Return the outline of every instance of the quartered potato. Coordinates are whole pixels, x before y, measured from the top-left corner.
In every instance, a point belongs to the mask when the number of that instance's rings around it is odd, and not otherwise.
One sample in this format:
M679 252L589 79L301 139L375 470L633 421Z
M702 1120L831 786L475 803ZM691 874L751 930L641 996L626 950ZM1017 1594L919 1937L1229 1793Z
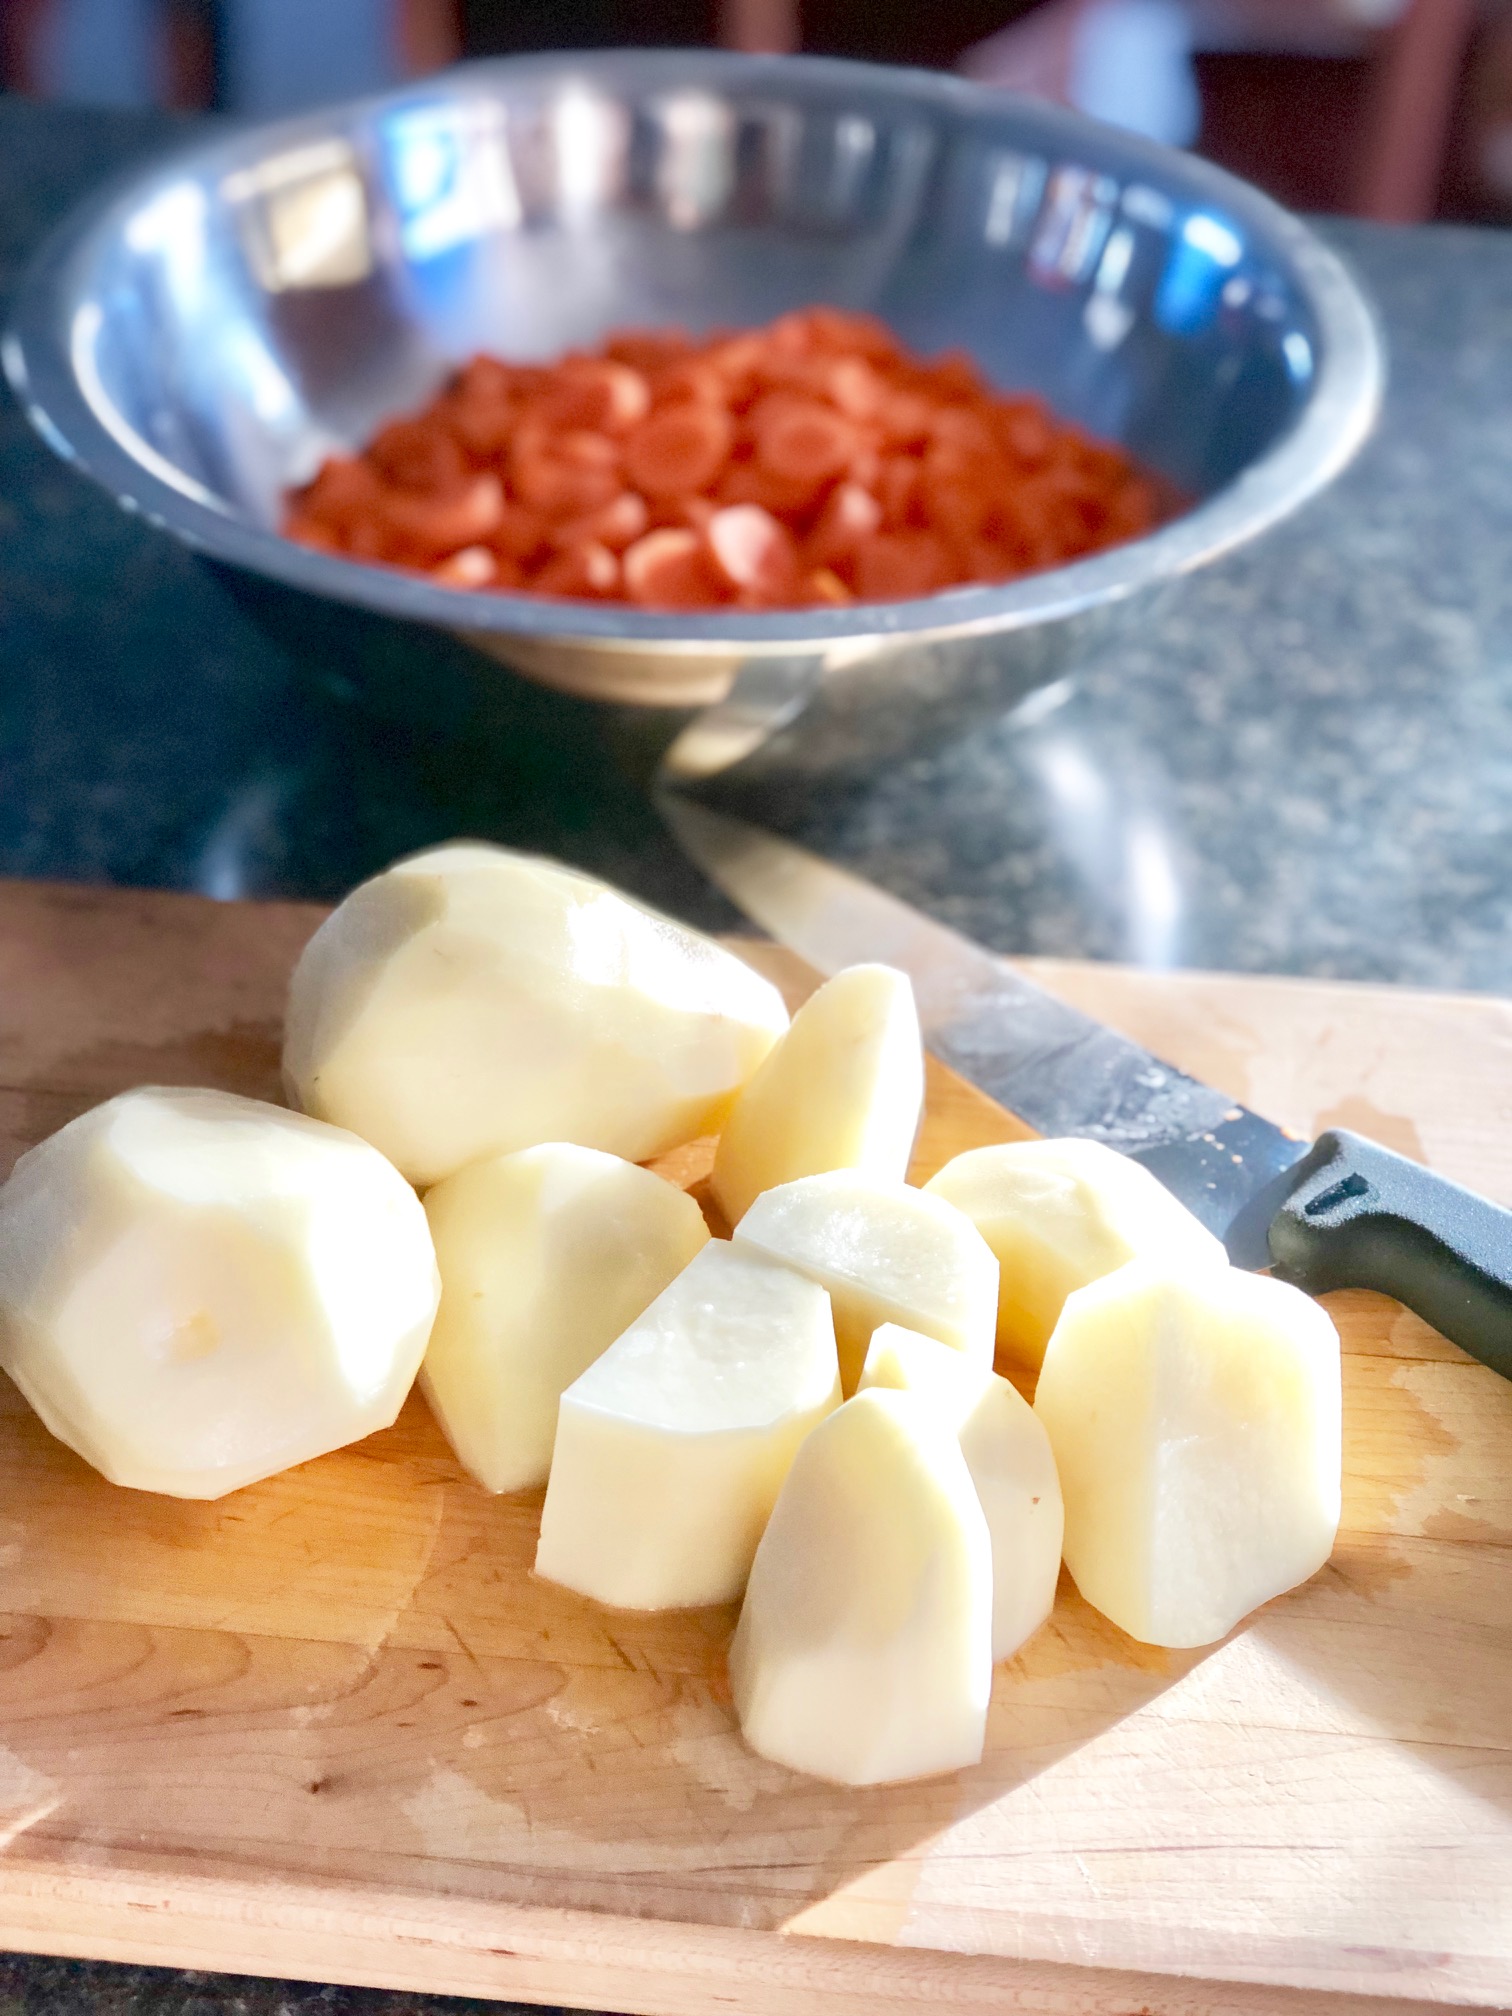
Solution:
M602 883L555 863L478 843L457 843L404 860L352 892L315 934L294 971L288 1006L283 1070L291 1097L307 1112L349 1128L379 1147L414 1184L427 1187L475 1160L550 1141L573 1142L640 1162L716 1127L789 1022L777 989L715 943L634 903Z
M903 1180L922 1113L924 1090L922 1042L911 984L906 975L883 965L857 965L834 976L798 1009L791 1025L737 1099L720 1137L712 1174L712 1191L729 1224L734 1225L762 1192L804 1176L846 1168L886 1180Z
M469 1165L431 1189L424 1200L442 1280L441 1302L420 1376L423 1391L458 1457L487 1490L503 1493L545 1483L548 1475L561 1393L638 1317L705 1244L710 1235L695 1200L643 1168L596 1150L556 1142Z
M893 1321L938 1339L990 1368L998 1293L996 1261L971 1222L943 1198L896 1183L846 1171L807 1177L764 1193L737 1223L735 1244L764 1253L822 1283L832 1298L844 1389L854 1392L873 1331Z
M947 1164L925 1186L929 1193L948 1200L971 1219L999 1262L998 1345L1028 1367L1039 1365L1067 1295L1139 1256L1185 1268L1227 1265L1223 1244L1141 1165L1101 1143L1080 1139L1019 1141L967 1151Z
M432 1324L439 1286L429 1229L416 1194L376 1150L352 1134L269 1105L215 1091L149 1088L126 1093L87 1113L22 1157L0 1195L0 1361L52 1432L117 1484L184 1497L211 1499L391 1425L413 1382Z
M1065 1560L1083 1596L1132 1637L1171 1648L1200 1645L1222 1638L1248 1611L1313 1575L1330 1557L1341 1510L1341 1377L1339 1336L1324 1309L1300 1291L1270 1278L1228 1268L1186 1273L1138 1261L1070 1295L1046 1353L1034 1405L1053 1447L1065 1502Z
M563 1394L535 1565L538 1574L612 1606L650 1610L724 1602L739 1595L784 1476L808 1432L840 1403L838 1367L828 1298L820 1287L763 1256L712 1241L610 1348Z
M984 1513L992 1546L993 1586L993 1660L1011 1658L1051 1613L1060 1568L1064 1519L1061 1490L1048 1436L1030 1406L1008 1381L934 1340L892 1324L877 1329L868 1351L858 1390L904 1391L935 1410L956 1436Z
M982 1754L992 1677L992 1569L987 1524L955 1435L940 1415L899 1391L869 1390L850 1400L813 1432L796 1456L757 1552L730 1656L731 1688L743 1735L759 1754L797 1770L857 1787L917 1778L974 1764Z

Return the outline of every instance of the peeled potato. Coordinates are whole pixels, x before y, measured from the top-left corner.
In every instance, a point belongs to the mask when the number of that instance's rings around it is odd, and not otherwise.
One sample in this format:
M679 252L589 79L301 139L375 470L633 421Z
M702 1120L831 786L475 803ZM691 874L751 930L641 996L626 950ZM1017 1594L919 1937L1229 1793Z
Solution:
M1132 1637L1167 1647L1197 1646L1219 1639L1253 1608L1311 1576L1329 1559L1339 1520L1341 1481L1341 1378L1339 1337L1325 1311L1304 1294L1274 1279L1217 1267L1187 1275L1138 1261L1070 1295L1047 1351L1034 1404L1054 1450L1065 1502L1065 1560L1083 1596Z
M378 1147L418 1186L429 1186L474 1160L550 1141L568 1141L640 1161L719 1126L735 1097L788 1025L777 989L716 944L635 904L600 882L551 862L476 843L457 843L402 861L351 893L317 932L299 961L290 988L283 1069L291 1097L306 1111L350 1128Z
M819 1426L799 1450L756 1554L729 1661L732 1693L745 1739L763 1757L848 1786L888 1783L951 1771L980 1761L991 1686L992 1570L987 1525L955 1436L941 1417L904 1394L872 1389L855 1397Z
M1224 1246L1142 1165L1094 1140L1068 1139L1015 1142L967 1151L943 1167L925 1187L966 1213L1000 1262L997 1344L1027 1366L1039 1365L1067 1295L1140 1256L1180 1267L1227 1265Z
M991 1542L993 1575L993 1660L1011 1658L1051 1613L1060 1568L1064 1520L1061 1491L1048 1436L1030 1406L1008 1381L934 1340L890 1323L876 1330L867 1354L858 1390L889 1389L910 1393L934 1408L956 1436L984 1514Z
M761 1192L807 1175L848 1168L895 1182L904 1178L922 1110L924 1090L922 1044L912 988L906 975L883 965L858 965L828 980L797 1012L790 1027L739 1096L721 1134L712 1171L712 1192L730 1225L737 1222Z
M783 1479L803 1438L840 1402L838 1371L828 1298L818 1286L762 1257L711 1241L645 1312L563 1395L535 1566L537 1574L615 1607L653 1610L724 1602L739 1595Z
M706 1243L709 1233L695 1200L651 1172L600 1151L557 1142L469 1165L430 1190L425 1201L442 1281L441 1301L420 1377L428 1400L458 1457L486 1489L501 1493L543 1484L548 1475L561 1393L634 1321Z
M22 1157L0 1195L0 1361L52 1432L115 1483L183 1497L213 1498L392 1424L415 1377L435 1313L439 1286L429 1231L417 1196L378 1152L354 1135L272 1106L214 1091L150 1088L127 1093L87 1113Z
M737 1223L735 1243L763 1252L820 1282L831 1294L844 1391L854 1392L873 1331L891 1321L936 1338L991 1367L997 1296L997 1263L970 1221L944 1199L904 1185L846 1171L807 1177L764 1193Z

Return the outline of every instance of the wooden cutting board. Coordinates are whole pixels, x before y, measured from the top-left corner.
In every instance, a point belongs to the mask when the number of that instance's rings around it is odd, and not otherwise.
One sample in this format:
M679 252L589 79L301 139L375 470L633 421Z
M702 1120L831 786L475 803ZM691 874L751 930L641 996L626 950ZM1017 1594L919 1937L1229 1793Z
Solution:
M1203 1652L1143 1649L1089 1611L1065 1579L1052 1621L996 1678L988 1753L979 1769L925 1784L853 1794L791 1775L747 1753L732 1722L723 1665L730 1610L649 1618L605 1612L529 1577L539 1498L489 1499L464 1478L418 1399L392 1432L212 1505L114 1490L54 1442L0 1380L0 1945L645 2012L1064 2012L1395 2011L1512 2002L1512 1389L1384 1299L1352 1293L1331 1300L1346 1341L1345 1519L1328 1570ZM298 906L217 906L189 897L0 885L0 1165L88 1104L138 1081L198 1082L274 1097L282 985L319 912ZM1300 1130L1346 1121L1512 1200L1512 1007L1484 999L1041 964L1045 982ZM964 1147L1019 1131L990 1103L938 1072L917 1175ZM803 974L771 950L751 955L803 992Z

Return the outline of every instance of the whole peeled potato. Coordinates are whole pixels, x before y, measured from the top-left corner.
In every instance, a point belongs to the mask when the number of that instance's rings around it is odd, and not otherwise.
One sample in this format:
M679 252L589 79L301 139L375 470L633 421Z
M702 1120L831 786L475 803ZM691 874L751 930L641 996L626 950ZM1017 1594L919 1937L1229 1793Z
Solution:
M301 1115L216 1090L146 1087L125 1093L86 1113L22 1156L0 1193L0 1361L50 1431L117 1484L181 1497L212 1499L362 1438L394 1421L419 1368L441 1287L426 1216L412 1189L367 1142Z
M788 1023L777 989L715 943L636 904L595 879L546 860L479 843L454 843L399 862L348 895L307 946L291 981L283 1059L288 1093L306 1112L345 1127L377 1146L415 1185L429 1186L474 1160L549 1142L569 1142L640 1161L715 1128Z

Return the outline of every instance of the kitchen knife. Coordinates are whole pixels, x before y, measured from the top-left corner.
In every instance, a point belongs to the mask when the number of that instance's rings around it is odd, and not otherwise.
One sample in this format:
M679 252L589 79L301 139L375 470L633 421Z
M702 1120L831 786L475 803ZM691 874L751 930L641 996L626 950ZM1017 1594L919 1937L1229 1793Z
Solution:
M1042 1135L1095 1138L1141 1162L1224 1241L1234 1264L1272 1272L1314 1293L1342 1287L1372 1288L1393 1296L1482 1362L1512 1379L1512 1213L1364 1137L1333 1129L1309 1144L1180 1071L1032 984L996 956L881 890L784 840L671 793L660 795L661 810L688 853L745 914L827 976L857 962L886 962L911 976L927 1049Z

